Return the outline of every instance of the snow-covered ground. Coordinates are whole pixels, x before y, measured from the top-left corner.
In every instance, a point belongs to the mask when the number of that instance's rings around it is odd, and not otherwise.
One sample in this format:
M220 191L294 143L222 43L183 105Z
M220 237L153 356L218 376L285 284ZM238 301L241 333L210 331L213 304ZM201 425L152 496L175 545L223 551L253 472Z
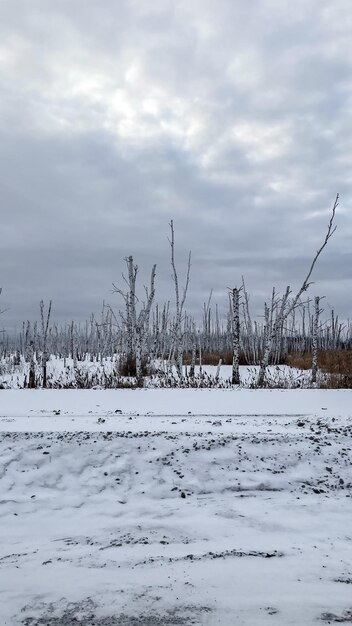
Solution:
M89 357L77 363L75 368L71 358L63 359L51 355L47 365L47 388L104 388L135 385L135 380L121 377L118 373L118 357L90 361ZM311 371L282 365L278 366L268 366L266 374L267 386L273 388L303 388L310 387ZM225 386L231 387L232 366L222 364L220 368L211 365L195 366L195 379L187 380L187 374L189 367L184 366L183 371L186 379L180 386L208 387ZM21 359L19 365L14 365L14 354L0 361L0 389L20 389L26 387L28 382L29 365ZM168 381L170 375L166 375L167 364L160 361L154 363L154 369L160 373L144 378L144 386L149 388L172 387L178 385L175 367L171 369L174 379ZM255 388L259 366L251 365L249 366L240 366L240 374L241 386ZM42 370L37 362L36 367L37 386L41 387ZM320 372L318 378L323 382L325 378L324 374Z
M145 390L100 391L0 390L0 624L109 626L198 624L212 625L311 625L319 623L352 622L352 473L351 469L352 391L288 390Z

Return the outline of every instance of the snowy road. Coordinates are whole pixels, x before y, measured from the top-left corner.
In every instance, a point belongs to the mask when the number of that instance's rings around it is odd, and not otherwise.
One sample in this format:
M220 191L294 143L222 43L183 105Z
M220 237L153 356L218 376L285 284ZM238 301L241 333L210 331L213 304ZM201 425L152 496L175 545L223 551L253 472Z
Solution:
M188 392L151 392L69 392L47 393L3 392L0 419L0 582L1 624L53 625L78 623L86 626L203 624L208 625L311 625L319 623L352 622L352 481L351 460L352 411L351 394L316 392L306 394L304 411L304 392L251 392ZM236 411L229 410L235 396Z

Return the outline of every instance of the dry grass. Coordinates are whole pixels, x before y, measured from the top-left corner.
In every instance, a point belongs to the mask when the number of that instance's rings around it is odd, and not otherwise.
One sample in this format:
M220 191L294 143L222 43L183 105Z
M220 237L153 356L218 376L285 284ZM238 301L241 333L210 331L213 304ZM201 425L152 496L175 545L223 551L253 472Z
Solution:
M318 366L320 370L326 374L322 386L328 388L352 388L352 350L343 349L337 350L323 350L318 353ZM293 367L304 369L311 369L312 357L311 353L302 354L294 353L290 353L287 357L287 364Z
M345 376L352 376L352 350L332 350L328 351L323 351L319 353L318 360L318 364L320 368L324 371L334 374L339 374Z
M217 366L221 358L223 365L232 365L233 357L232 352L228 351L224 351L222 352L202 352L201 359L202 361L202 365L210 365ZM185 353L183 360L184 365L191 365L191 353ZM240 365L248 365L244 352L240 352L240 360L239 358ZM197 350L196 361L196 365L199 365L199 354Z
M336 350L321 350L318 354L318 366L320 371L324 373L324 378L321 384L322 387L331 388L352 388L352 350L346 349L338 349ZM305 370L311 369L312 363L312 356L311 352L303 353L290 352L287 356L280 364L286 364L294 368ZM232 365L232 354L229 350L228 352L222 352L202 353L202 364L207 365L217 365L221 358L224 365ZM190 365L191 361L191 354L187 352L184 356L184 365ZM245 354L241 351L240 358L240 365L247 365ZM197 353L196 365L199 365L199 354Z
M338 350L323 350L318 352L318 367L323 371L328 373L337 374L348 376L352 376L352 350L342 349ZM293 367L304 369L310 369L312 362L312 355L308 352L304 354L296 353L290 353L287 357L287 364Z
M291 367L299 369L306 370L310 369L312 365L312 357L311 353L306 353L302 354L293 352L288 354L285 360L285 364L289 365Z

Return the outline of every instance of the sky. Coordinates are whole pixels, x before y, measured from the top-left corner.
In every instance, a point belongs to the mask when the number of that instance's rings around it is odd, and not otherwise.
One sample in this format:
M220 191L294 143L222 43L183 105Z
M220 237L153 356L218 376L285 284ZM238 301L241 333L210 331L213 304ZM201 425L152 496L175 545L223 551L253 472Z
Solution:
M120 297L113 293L112 283L123 288L124 258L132 254L139 269L139 292L148 281L153 263L157 263L156 296L160 303L174 298L170 259L170 219L175 224L176 260L180 283L184 283L188 253L192 251L191 277L186 308L197 316L213 288L212 302L226 309L228 288L239 286L244 275L251 298L252 315L260 315L272 289L298 289L324 236L337 191L341 199L336 215L337 230L318 263L309 295L325 296L324 307L328 315L331 307L343 318L351 317L352 274L352 13L350 0L81 0L0 0L0 287L1 327L9 328L39 316L39 302L53 300L53 320L83 320L100 311L104 300L117 311L123 305Z

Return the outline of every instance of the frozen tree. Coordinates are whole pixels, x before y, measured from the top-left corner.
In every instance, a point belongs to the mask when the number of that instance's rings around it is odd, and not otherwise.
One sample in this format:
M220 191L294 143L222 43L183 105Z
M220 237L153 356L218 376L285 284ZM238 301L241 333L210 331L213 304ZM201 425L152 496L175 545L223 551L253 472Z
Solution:
M126 375L135 375L135 339L136 317L136 279L138 271L138 266L134 264L132 255L125 258L127 269L127 277L122 275L123 279L128 287L127 293L114 285L114 291L123 297L125 304L125 313L120 313L123 322L126 330L127 347L126 354Z
M29 365L28 384L28 388L32 389L36 387L36 383L35 362L35 351L34 342L32 339L29 343L29 348L28 346L29 354Z
M195 374L196 355L197 343L197 339L195 323L193 321L192 325L191 342L191 360L189 374L191 378L194 378Z
M315 384L317 379L318 361L318 331L319 321L320 307L319 309L320 303L320 298L315 296L314 303L313 330L312 335L312 363L311 382Z
M240 342L240 329L239 306L239 288L232 288L232 301L233 323L232 333L233 335L233 351L232 374L232 385L236 385L240 384L239 364Z
M126 329L127 339L126 371L127 375L136 375L137 381L140 385L142 378L142 366L149 329L150 314L152 305L155 295L155 284L156 264L152 268L149 291L146 287L146 302L142 303L138 317L136 307L137 300L136 291L136 281L138 270L138 266L134 264L132 255L125 259L128 271L127 278L123 275L123 277L129 289L125 292L113 284L115 292L120 294L123 298L125 303L125 313L120 313Z
M146 288L146 301L143 305L136 320L135 334L136 338L135 342L136 348L136 373L137 383L141 385L142 377L142 363L148 330L149 330L149 325L150 313L155 294L155 283L156 265L154 265L152 269L150 283L150 287L149 292Z
M255 364L258 358L256 345L250 313L249 306L249 298L246 287L243 275L242 277L242 286L244 298L243 308L244 320L245 328L248 342L249 350L249 356L247 353L247 360L251 359Z
M175 261L175 241L173 219L170 223L171 237L169 241L171 249L171 259L172 273L175 291L175 303L176 311L173 330L173 350L177 373L180 379L182 378L183 348L182 343L183 339L182 334L182 317L190 278L191 256L191 252L189 252L186 278L186 282L181 295Z
M76 331L74 321L72 321L70 327L70 349L71 357L73 361L73 367L75 371L77 368L77 346Z
M49 324L51 313L52 302L50 299L48 310L45 316L45 311L44 302L43 299L40 303L41 324L42 336L42 374L43 378L42 383L43 388L46 388L47 382L47 364L49 357L47 346L48 332L49 328Z
M212 297L213 289L211 289L209 297L207 303L204 303L203 308L203 335L204 339L203 342L204 352L210 352L211 330L211 310L210 305Z
M311 264L308 272L300 288L294 297L290 301L289 298L291 291L288 285L284 296L282 297L280 307L275 320L270 329L265 340L264 350L257 380L257 386L261 388L264 384L266 369L268 365L273 346L277 340L281 328L289 316L295 309L299 303L301 297L307 290L311 284L309 281L316 263L319 257L329 240L336 230L336 226L333 225L336 211L338 204L339 195L337 194L332 210L331 218L328 225L327 232L322 244L316 253Z

